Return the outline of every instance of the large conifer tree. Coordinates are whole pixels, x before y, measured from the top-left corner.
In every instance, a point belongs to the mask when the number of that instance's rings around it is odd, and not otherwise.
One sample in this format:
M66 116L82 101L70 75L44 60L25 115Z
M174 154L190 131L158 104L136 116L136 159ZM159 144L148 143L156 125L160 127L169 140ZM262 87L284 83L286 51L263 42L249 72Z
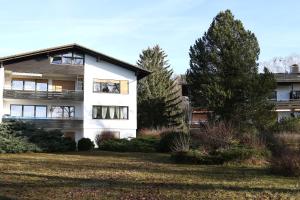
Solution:
M150 48L143 50L137 63L138 66L144 69L146 69L152 72L150 75L140 81L138 85L138 128L156 128L161 127L180 126L182 122L182 112L180 106L180 97L176 88L176 84L172 76L173 72L168 63L167 56L165 52L157 45L152 48Z
M260 50L258 42L254 34L249 31L244 29L242 22L240 20L236 20L230 11L226 10L225 12L220 12L213 20L208 30L202 38L198 39L190 49L190 68L187 72L187 81L191 88L192 100L195 106L205 108L213 111L215 115L226 121L230 121L239 126L246 123L251 124L255 123L258 126L264 126L261 122L267 123L266 119L270 119L272 107L274 106L268 102L267 97L275 88L275 83L273 74L266 69L264 70L264 74L259 74L257 61L259 56Z

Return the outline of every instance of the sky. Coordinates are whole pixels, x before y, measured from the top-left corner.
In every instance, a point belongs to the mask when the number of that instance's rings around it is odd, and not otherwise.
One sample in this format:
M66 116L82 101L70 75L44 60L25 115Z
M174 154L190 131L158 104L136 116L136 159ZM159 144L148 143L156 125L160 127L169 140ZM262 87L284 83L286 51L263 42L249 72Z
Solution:
M169 61L176 74L185 73L189 65L189 47L194 44L196 39L200 38L208 28L214 17L221 11L230 9L237 19L242 21L245 28L253 32L258 39L261 50L259 61L261 62L270 60L274 57L283 57L291 55L300 54L300 16L299 12L300 6L300 1L293 0L176 0L46 0L0 0L0 57L18 53L63 45L72 43L76 43L130 63L135 64L142 50L157 44L168 54Z

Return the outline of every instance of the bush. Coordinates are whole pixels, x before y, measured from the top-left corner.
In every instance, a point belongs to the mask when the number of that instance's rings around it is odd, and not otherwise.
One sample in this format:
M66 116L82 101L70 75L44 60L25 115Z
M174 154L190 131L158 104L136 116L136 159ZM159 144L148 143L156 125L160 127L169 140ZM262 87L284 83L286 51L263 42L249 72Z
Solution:
M269 152L263 149L255 149L243 146L236 146L226 149L220 149L213 152L207 153L203 151L199 151L193 150L195 151L181 152L176 152L171 154L171 159L178 163L204 164L211 165L211 164L215 165L222 164L226 162L235 161L243 161L253 157L258 158L264 157L266 156L270 156Z
M159 141L157 138L135 138L130 140L124 139L116 139L106 140L100 143L99 148L99 149L107 151L126 152L156 152Z
M271 131L275 133L286 132L300 133L300 118L284 118L277 122L276 122L274 126L271 127Z
M232 126L223 122L217 122L219 123L207 124L201 129L192 131L191 132L192 141L192 145L195 149L196 148L200 146L204 148L209 151L212 151L221 148L226 148L233 144L237 142L234 137L234 130Z
M167 131L171 131L174 129L163 127L161 128L156 128L148 129L150 128L145 128L138 130L137 137L140 138L149 138L147 137L154 138L160 138L162 133Z
M161 133L161 138L158 147L158 151L161 152L171 152L174 147L174 144L175 140L179 140L177 139L183 136L181 135L185 135L186 133L180 131L176 131L172 130L174 131L166 131Z
M94 147L94 143L90 140L92 139L86 138L81 138L78 142L78 150L81 151L88 151L93 149Z
M300 176L300 152L298 151L293 150L289 149L287 151L287 149L283 151L282 152L279 156L275 156L271 159L271 163L270 168L272 173L278 174L286 176Z
M59 130L55 130L47 131L43 129L36 128L35 125L29 123L25 123L20 121L16 121L14 122L4 123L0 125L0 127L2 126L6 126L9 128L10 132L11 133L20 138L22 138L31 143L35 144L41 151L46 152L55 152L74 151L76 148L76 143L70 139L69 138L65 138L63 137L63 133Z
M227 149L220 149L212 153L214 155L218 155L224 162L235 161L241 161L249 159L253 157L260 158L264 157L268 157L270 156L270 152L265 149L256 149L244 146L234 146Z
M101 134L97 134L95 138L95 142L99 148L100 145L102 144L100 143L106 140L117 139L117 137L115 133L116 132L108 131L102 131Z
M19 137L18 138L6 124L1 124L0 127L0 153L18 153L30 151L35 152L39 152L42 150L37 146L29 142L26 139Z

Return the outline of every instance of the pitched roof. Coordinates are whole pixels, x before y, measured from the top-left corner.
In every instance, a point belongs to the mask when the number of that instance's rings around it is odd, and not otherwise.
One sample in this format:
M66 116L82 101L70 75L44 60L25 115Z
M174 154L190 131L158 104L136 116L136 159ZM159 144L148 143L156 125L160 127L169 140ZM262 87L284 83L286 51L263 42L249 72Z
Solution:
M18 54L13 55L4 57L0 57L0 61L3 65L17 62L34 57L42 55L47 55L64 51L73 50L79 50L85 53L96 57L100 59L101 60L114 64L118 65L129 70L136 72L138 79L140 79L150 74L151 72L134 65L118 59L112 57L96 51L74 43L75 44L71 44L44 49Z

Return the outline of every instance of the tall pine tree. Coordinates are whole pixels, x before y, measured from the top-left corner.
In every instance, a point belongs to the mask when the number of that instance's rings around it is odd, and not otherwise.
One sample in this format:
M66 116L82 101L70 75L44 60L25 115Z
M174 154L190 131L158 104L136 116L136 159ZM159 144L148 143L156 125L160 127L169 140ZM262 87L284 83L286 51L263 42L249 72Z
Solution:
M150 48L143 50L137 63L138 66L144 69L146 69L152 72L150 75L140 81L138 85L138 127L141 128L175 127L182 125L182 113L180 105L181 102L180 97L176 88L176 84L172 76L173 72L168 63L167 56L165 52L157 45L152 48Z
M230 121L238 126L249 124L254 124L261 128L265 125L260 122L267 123L270 118L273 105L269 103L268 96L275 88L275 80L273 74L266 69L264 70L264 74L259 74L257 61L259 56L260 50L258 42L254 34L249 31L244 29L242 22L240 20L236 20L230 10L224 12L220 12L213 20L208 30L202 38L198 39L190 49L190 68L187 72L187 81L191 88L192 100L195 106L205 108L213 111L215 115L226 121ZM263 118L263 120L258 119Z

